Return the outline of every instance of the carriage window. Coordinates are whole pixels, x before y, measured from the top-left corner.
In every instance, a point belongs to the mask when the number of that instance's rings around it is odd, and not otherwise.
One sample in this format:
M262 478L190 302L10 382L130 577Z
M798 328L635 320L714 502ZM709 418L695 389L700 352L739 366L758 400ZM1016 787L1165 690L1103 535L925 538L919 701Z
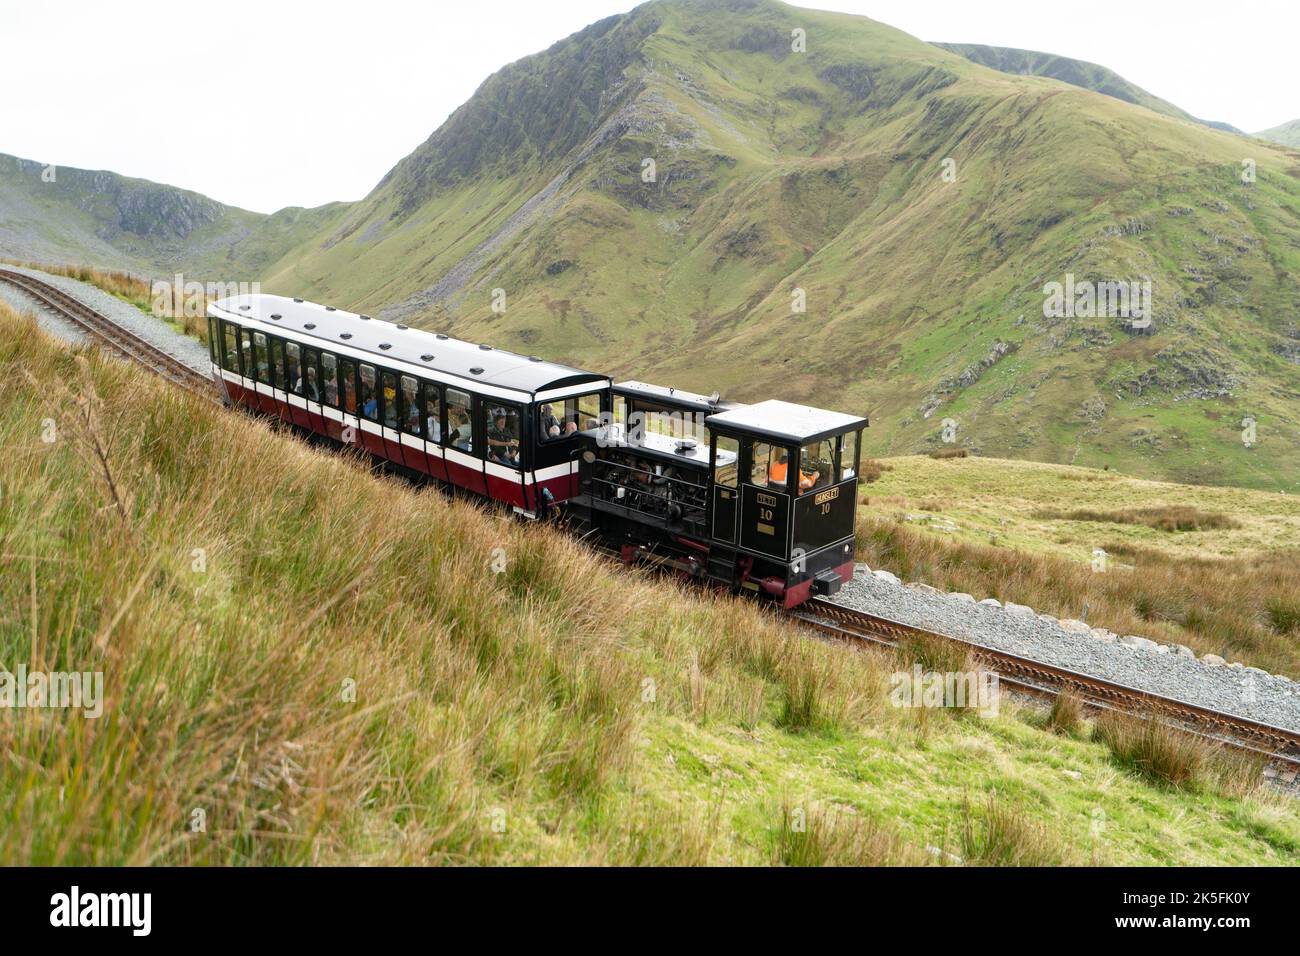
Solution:
M455 447L463 451L473 452L472 425L470 416L471 398L467 393L449 388L446 392L447 414L447 429L446 440Z
M484 421L489 459L513 468L518 468L520 464L520 413L516 407L501 405L491 405L484 403Z
M225 344L223 366L228 372L239 373L239 364L237 346L237 327L228 323L223 323Z
M701 444L708 444L710 439L709 431L702 423L702 417L662 404L636 399L628 401L628 421L630 438L634 442L643 444L645 436L652 434L664 435L677 439L692 438Z
M564 421L565 410L563 402L553 402L539 406L539 427L538 434L542 442L558 439L563 435L565 426Z
M243 371L244 376L251 379L255 378L255 360L252 345L252 332L247 329L240 329L240 346Z
M801 453L798 484L800 494L825 487L831 483L834 475L834 440L826 439L803 447Z
M733 488L737 487L739 444L738 439L723 435L719 435L716 442L716 448L714 458L714 482L724 487Z
M392 372L385 371L381 373L383 425L389 428L396 429L398 425L398 411L396 377Z
M359 399L362 416L373 421L378 421L378 404L375 390L376 380L376 375L374 367L368 364L363 363L359 365L360 393Z
M271 353L274 378L274 385L284 390L286 381L284 351L284 341L272 337L271 342Z
M421 407L419 399L419 383L414 377L403 375L400 380L401 390L401 397L400 414L403 432L419 437L422 433L420 420L421 412Z
M286 342L286 367L285 390L297 394L301 394L301 350L298 344L291 342Z
M218 357L218 350L217 321L214 317L208 316L208 339L210 359L213 364L221 364Z
M307 348L303 350L303 363L304 367L303 390L308 399L315 402L320 402L320 392L318 362L319 354L316 349Z
M579 430L591 430L599 427L601 410L599 392L582 396L577 399L577 416Z
M845 480L855 477L857 472L857 460L859 432L848 432L841 437L840 464L840 480Z
M332 407L338 408L337 359L333 354L321 352L321 358L323 401Z
M356 365L352 360L344 358L339 360L340 372L339 379L340 387L341 409L350 414L356 414L357 408L357 398Z
M254 346L258 381L265 383L270 383L270 369L267 338L262 332L254 333Z
M439 385L426 381L422 381L424 400L424 415L427 441L441 442L441 403L439 395Z
M788 456L785 448L775 447L763 442L754 442L752 446L751 461L751 483L761 487L768 487L778 491L785 491L788 466Z
M587 395L544 403L539 406L538 433L540 440L544 442L566 437L580 430L591 430L601 426L601 394L596 392Z

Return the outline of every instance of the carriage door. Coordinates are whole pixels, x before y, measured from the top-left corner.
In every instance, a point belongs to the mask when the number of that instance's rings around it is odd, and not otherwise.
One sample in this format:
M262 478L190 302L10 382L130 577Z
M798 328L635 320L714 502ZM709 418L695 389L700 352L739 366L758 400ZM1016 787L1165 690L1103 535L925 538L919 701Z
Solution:
M739 443L736 438L715 433L712 449L712 538L733 545L736 540L736 523L738 511L738 467Z

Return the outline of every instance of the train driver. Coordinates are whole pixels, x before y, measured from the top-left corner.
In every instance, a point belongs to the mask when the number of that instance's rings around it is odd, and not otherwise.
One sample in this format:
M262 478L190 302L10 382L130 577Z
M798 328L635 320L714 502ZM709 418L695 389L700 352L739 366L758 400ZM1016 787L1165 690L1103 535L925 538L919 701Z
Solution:
M785 484L788 471L788 454L782 451L778 459L770 464L768 476L770 481L776 484ZM800 471L799 476L799 487L802 492L815 486L818 477L816 473L811 474Z

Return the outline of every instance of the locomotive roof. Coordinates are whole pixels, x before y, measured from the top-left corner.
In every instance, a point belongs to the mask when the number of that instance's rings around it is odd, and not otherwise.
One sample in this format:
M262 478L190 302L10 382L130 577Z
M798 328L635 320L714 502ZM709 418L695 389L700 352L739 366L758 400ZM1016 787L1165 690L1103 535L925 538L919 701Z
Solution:
M775 442L805 444L867 426L867 418L776 400L767 400L755 404L743 406L710 416L705 420L709 426L737 429Z
M709 396L671 387L655 385L636 381L627 381L614 384L615 392L651 401L707 413L727 410L738 407L740 403L722 400L715 395Z
M302 300L267 294L248 294L223 299L213 304L215 308L269 331L286 328L300 336L317 339L323 347L345 347L372 354L378 365L394 359L415 366L473 381L480 381L504 388L534 393L545 389L589 382L602 385L610 380L606 376L485 345L479 345Z

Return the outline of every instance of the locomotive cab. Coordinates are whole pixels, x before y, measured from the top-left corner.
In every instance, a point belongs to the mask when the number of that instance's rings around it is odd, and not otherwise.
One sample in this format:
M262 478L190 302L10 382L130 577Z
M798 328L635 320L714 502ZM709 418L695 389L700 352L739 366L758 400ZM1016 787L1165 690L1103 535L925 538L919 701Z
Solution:
M865 418L773 400L723 411L706 419L711 436L711 550L717 558L733 553L741 587L768 592L789 608L814 595L833 595L854 573L854 531L861 431L868 423Z
M833 595L853 574L855 510L860 437L867 419L779 401L746 405L636 382L613 386L613 420L578 433L579 492L566 509L581 531L598 536L627 563L646 562L738 591L749 590L769 595L791 608L816 594Z

